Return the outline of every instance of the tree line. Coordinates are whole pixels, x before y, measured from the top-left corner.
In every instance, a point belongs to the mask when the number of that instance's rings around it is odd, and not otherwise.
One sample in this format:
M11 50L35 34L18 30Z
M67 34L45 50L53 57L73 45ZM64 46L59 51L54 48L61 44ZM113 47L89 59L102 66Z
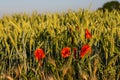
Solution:
M106 9L110 12L114 10L120 11L120 2L118 1L109 1L111 2L106 2L102 7L98 8L98 10L102 10L105 11Z

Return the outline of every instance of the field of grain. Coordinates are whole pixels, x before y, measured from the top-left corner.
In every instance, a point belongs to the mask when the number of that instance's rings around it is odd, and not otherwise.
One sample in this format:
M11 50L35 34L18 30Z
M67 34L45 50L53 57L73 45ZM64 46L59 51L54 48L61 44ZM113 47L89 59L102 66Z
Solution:
M39 14L35 12L31 15L23 13L24 14L14 14L10 16L3 16L0 20L0 80L7 80L5 79L12 80L66 80L120 80L120 13L119 11L115 11L109 12L107 10L103 13L102 11L96 11L92 12L88 10L84 10L80 9L81 10L75 11L68 10L68 12L58 13L53 13ZM38 48L43 50L45 55L43 59L37 60L36 61L35 52ZM82 47L85 45L89 45L90 49L87 53L81 57ZM68 56L64 57L62 54L62 50L67 47L69 47L70 51ZM90 38L86 38L86 29L88 30L91 37Z

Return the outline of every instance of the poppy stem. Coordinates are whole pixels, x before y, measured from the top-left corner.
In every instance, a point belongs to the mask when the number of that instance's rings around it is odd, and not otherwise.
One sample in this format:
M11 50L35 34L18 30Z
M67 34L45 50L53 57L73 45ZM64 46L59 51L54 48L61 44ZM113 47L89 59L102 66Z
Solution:
M41 60L39 60L38 65L40 68L42 65L42 64Z

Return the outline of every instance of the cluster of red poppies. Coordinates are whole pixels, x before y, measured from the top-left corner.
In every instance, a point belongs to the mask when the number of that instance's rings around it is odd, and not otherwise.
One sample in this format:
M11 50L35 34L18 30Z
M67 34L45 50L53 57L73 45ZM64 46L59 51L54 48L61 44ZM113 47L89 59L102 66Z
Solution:
M86 54L90 51L91 53L91 49L89 45L87 44L86 44L81 48L80 57L81 58L83 58L85 55ZM63 48L61 53L63 58L65 58L69 56L70 56L70 47L67 47ZM88 39L92 38L92 36L87 28L86 30L85 28L85 38ZM74 56L76 59L76 56L77 48L74 48Z
M44 49L39 48L34 51L34 55L37 61L41 60L41 59L45 58L45 54L43 50ZM90 50L91 52L91 49L89 45L87 44L85 44L81 49L80 54L80 58L83 58ZM71 53L70 54L71 48L70 47L66 47L62 49L61 54L63 58L65 58L69 57ZM92 36L87 28L85 31L85 38L88 39L92 38ZM78 49L74 48L74 56L76 59L76 54L77 50Z

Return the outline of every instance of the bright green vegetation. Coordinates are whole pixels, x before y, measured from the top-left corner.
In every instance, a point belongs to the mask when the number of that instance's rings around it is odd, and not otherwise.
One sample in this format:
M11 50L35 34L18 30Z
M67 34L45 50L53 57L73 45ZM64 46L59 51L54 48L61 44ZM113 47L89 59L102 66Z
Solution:
M52 78L56 80L97 80L119 80L120 78L120 12L114 11L110 12L106 11L104 13L100 11L91 12L88 10L80 10L76 12L72 11L68 11L67 13L41 14L39 14L35 12L31 15L25 14L15 14L11 16L5 16L1 19L0 20L0 79L4 80L6 78L11 80L13 79L18 80L16 79L25 80L52 80ZM61 52L62 48L67 46L71 47L71 54L74 54L73 53L73 49L75 46L78 50L77 52L79 53L82 46L88 43L89 43L92 48L92 54L89 56L82 59L78 59L79 55L78 54L77 59L74 59L72 55L69 58L65 59L61 57ZM46 57L43 61L42 59L43 65L39 66L34 57L34 52L36 48L40 48L44 49ZM92 35L92 37L90 40L86 40L85 37L85 29L88 28ZM74 43L72 43L72 38L74 39Z

